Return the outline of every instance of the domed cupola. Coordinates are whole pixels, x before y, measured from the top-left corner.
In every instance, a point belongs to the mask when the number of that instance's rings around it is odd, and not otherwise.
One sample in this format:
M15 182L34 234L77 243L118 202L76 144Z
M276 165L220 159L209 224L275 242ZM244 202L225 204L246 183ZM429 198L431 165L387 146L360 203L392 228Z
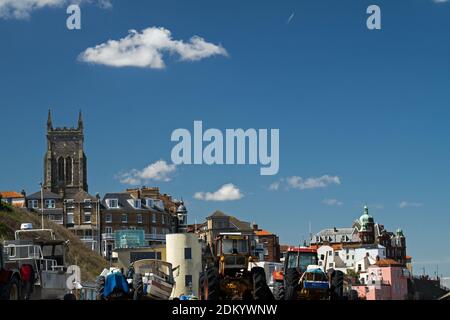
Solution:
M372 216L370 215L369 214L369 210L367 206L365 206L363 215L359 218L359 221L362 229L365 230L366 230L369 225L374 223L374 220Z
M178 206L177 211L177 213L186 213L187 211L186 207L184 206L184 202L180 202L182 203Z
M176 212L178 220L178 231L182 233L186 232L187 230L187 216L188 212L184 204L183 199L178 207Z

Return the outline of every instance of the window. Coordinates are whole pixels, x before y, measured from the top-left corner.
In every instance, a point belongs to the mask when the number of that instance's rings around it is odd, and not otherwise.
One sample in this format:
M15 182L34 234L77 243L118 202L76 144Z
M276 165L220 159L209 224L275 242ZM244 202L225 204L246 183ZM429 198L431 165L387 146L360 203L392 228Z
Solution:
M360 264L358 264L358 272L361 272L362 270L362 265Z
M29 207L29 208L36 209L38 208L38 200L30 200L28 201Z
M336 258L337 257L339 256L339 252L337 250L335 253Z
M92 230L86 230L85 229L84 234L85 239L92 239L93 237L93 235Z
M47 199L46 201L45 199L45 207L49 209L54 209L55 207L55 200L51 199Z
M156 213L153 213L152 216L152 223L156 223Z
M184 276L184 285L187 289L188 288L192 287L192 275L188 274Z
M185 287L192 287L192 275L185 275Z
M111 214L107 214L105 218L105 222L108 223L112 223L112 215Z
M121 222L124 223L128 223L128 215L126 214L122 214L121 218Z
M328 254L330 256L332 256L332 251L329 251Z
M185 248L184 251L185 260L191 260L192 258L192 249L190 248Z
M107 201L110 208L115 208L115 209L119 208L118 199L108 199L108 201Z
M72 173L73 175L72 169L72 165L73 163L72 158L68 157L65 160L66 169L65 182L68 185L72 184Z
M140 209L141 207L141 201L140 199L136 199L135 201L134 199L134 206L136 209Z
M89 199L84 199L84 204L85 208L91 208L92 206L91 200Z
M157 234L157 230L156 227L151 227L151 231L152 235L156 235Z
M74 204L74 200L73 199L69 199L67 200L66 201L66 207L69 208L74 208L75 206Z
M68 212L67 215L67 224L74 224L74 216L73 212Z
M91 212L85 212L84 215L84 223L91 223Z
M349 255L348 256L347 254L346 259L349 260Z
M137 222L138 224L142 224L143 223L143 219L142 214L137 214Z
M105 233L108 234L112 234L113 232L113 231L112 227L106 227L105 229Z
M149 208L153 207L153 200L151 199L146 199L146 203L147 207L151 207Z

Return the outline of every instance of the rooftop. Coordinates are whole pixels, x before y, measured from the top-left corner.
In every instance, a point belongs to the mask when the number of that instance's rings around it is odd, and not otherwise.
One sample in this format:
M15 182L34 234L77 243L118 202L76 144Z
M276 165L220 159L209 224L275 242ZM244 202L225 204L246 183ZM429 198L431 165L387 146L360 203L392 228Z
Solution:
M1 192L0 193L0 197L5 199L6 198L23 198L23 195L20 193L13 191L3 191Z

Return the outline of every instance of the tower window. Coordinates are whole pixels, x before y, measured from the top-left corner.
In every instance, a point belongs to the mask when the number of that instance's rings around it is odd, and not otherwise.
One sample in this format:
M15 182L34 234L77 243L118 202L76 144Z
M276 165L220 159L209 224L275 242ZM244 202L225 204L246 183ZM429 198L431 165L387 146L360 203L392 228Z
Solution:
M58 160L57 164L58 166L58 180L60 183L64 183L65 179L65 177L64 179L65 173L64 158L60 157Z
M192 287L193 279L192 275L185 275L185 287L189 288Z
M65 161L66 162L65 165L66 172L65 179L65 183L68 184L72 184L72 158L68 157L67 157Z
M192 258L192 249L190 248L185 248L184 250L185 260L191 260Z

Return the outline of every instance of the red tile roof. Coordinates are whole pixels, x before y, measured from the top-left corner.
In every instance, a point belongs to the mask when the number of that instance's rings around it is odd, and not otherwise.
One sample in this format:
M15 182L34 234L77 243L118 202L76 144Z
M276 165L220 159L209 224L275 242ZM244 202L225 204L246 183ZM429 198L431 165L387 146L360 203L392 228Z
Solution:
M255 235L258 236L267 236L272 235L272 233L266 230L259 230L255 232Z
M5 192L0 192L0 196L5 199L8 198L23 198L23 195L17 192L13 191L3 191Z
M401 266L401 262L400 264L398 261L391 259L383 259L376 262L375 265L380 267L397 266Z

